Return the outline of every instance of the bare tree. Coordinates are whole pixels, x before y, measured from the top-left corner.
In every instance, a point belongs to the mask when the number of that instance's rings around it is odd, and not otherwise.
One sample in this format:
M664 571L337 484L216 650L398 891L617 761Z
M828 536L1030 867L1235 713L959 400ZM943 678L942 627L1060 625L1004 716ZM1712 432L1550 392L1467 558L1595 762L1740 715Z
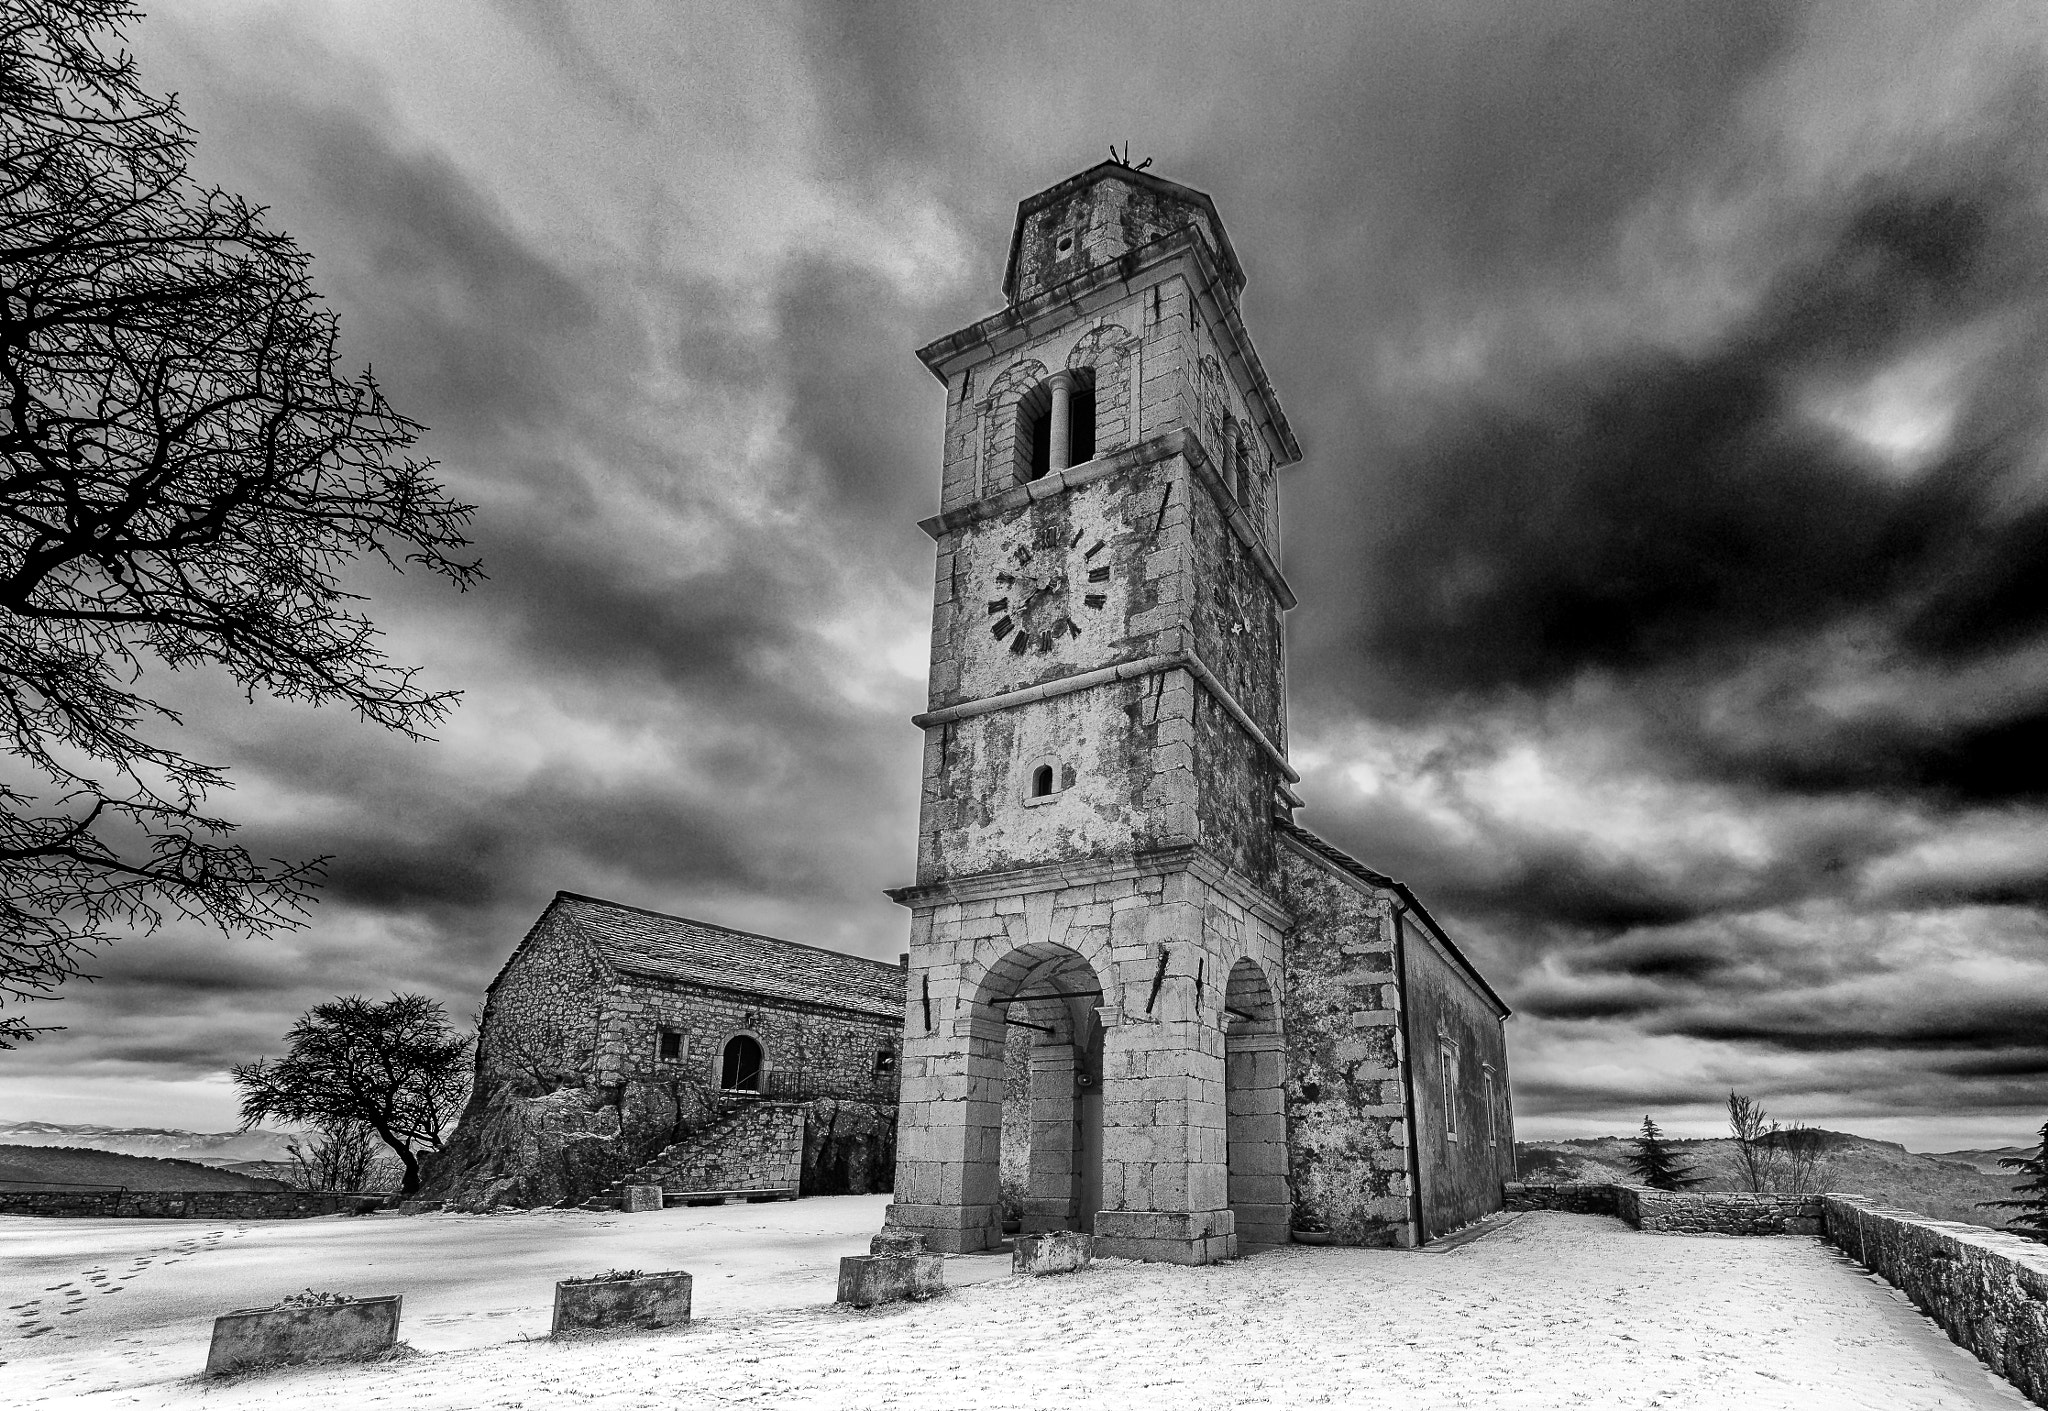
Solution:
M411 1195L421 1187L420 1152L440 1150L445 1132L460 1110L468 1087L471 1040L450 1029L441 1006L426 996L398 994L383 1003L347 996L314 1007L299 1019L287 1036L290 1051L274 1063L263 1061L235 1066L231 1076L242 1092L241 1113L244 1130L266 1119L313 1124L331 1132L358 1122L389 1147L403 1167L401 1193Z
M358 557L418 566L466 587L478 570L455 557L470 510L444 496L427 463L406 454L421 428L391 409L373 377L337 371L337 322L311 289L308 255L237 196L196 186L186 172L193 136L173 102L143 93L118 31L137 14L129 0L10 0L0 13L0 1004L52 997L96 946L182 914L248 934L297 925L320 862L261 862L231 840L233 823L206 810L209 792L226 784L221 768L185 757L148 727L178 725L177 713L137 687L149 672L205 665L223 669L248 696L345 705L379 726L417 736L451 704L386 658L339 576ZM35 1033L21 1015L0 1015L0 1048Z
M367 1191L376 1143L373 1133L365 1123L340 1121L314 1135L305 1133L287 1142L286 1149L290 1165L286 1181L297 1189L316 1192Z
M1730 1090L1727 1101L1730 1130L1736 1144L1736 1174L1753 1193L1769 1190L1778 1152L1776 1141L1779 1126L1769 1120L1765 1109L1754 1099Z
M1779 1158L1772 1188L1787 1194L1812 1194L1821 1192L1826 1186L1831 1166L1828 1156L1829 1139L1827 1133L1798 1120L1783 1130L1774 1130L1773 1151Z

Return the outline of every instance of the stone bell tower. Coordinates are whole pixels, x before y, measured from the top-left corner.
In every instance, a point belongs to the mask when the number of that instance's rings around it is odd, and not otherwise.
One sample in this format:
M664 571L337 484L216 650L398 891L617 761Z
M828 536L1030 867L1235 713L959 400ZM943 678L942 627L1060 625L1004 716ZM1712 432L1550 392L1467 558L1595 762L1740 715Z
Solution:
M939 513L921 523L938 545L932 652L916 884L889 893L913 912L893 1225L923 1233L935 1251L966 1252L1001 1242L1003 1148L1030 1151L1017 1176L1024 1230L1091 1229L1101 1253L1198 1264L1287 1237L1287 1147L1282 1113L1284 941L1279 830L1296 801L1286 754L1282 615L1295 601L1278 568L1276 470L1301 454L1239 315L1242 268L1207 195L1109 161L1023 201L1009 248L1002 310L919 352L948 395ZM1005 1053L1014 1034L1030 1036L1028 1098L1009 1101L1013 1132L1004 1133Z

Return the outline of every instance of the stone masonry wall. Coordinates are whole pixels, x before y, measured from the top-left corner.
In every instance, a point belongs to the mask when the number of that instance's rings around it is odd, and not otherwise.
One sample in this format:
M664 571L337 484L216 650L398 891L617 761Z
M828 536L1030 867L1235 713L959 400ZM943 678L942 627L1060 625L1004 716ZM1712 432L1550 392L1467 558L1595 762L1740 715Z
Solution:
M1328 1233L1340 1244L1405 1246L1414 1244L1392 941L1384 904L1371 891L1287 846L1281 847L1281 900L1296 922L1287 946L1284 1027L1289 1046L1285 1100L1295 1228Z
M1502 1184L1515 1176L1505 1035L1499 1010L1434 934L1426 920L1412 911L1394 918L1399 938L1410 1084L1425 1239L1460 1228L1499 1208Z
M883 1017L629 975L614 987L606 1001L595 1068L597 1084L683 1082L717 1088L725 1042L739 1034L751 1035L762 1045L764 1084L771 1095L797 1097L817 1095L892 1097L901 1027L900 1016ZM663 1030L682 1036L681 1055L671 1061L660 1058L659 1040Z
M1693 1191L1667 1192L1632 1184L1594 1183L1541 1184L1510 1182L1503 1184L1503 1208L1513 1211L1544 1210L1617 1216L1638 1229L1660 1233L1745 1236L1822 1235L1822 1196Z
M669 1193L765 1191L797 1191L801 1183L806 1117L802 1103L759 1102L752 1103L695 1136L638 1173L638 1179L659 1184Z
M1573 1183L1539 1184L1509 1182L1503 1187L1503 1208L1509 1211L1547 1210L1568 1213L1613 1216L1617 1214L1616 1201L1617 1186L1607 1183Z
M2048 1406L2048 1247L2001 1232L1955 1223L1929 1220L1875 1206L1855 1196L1829 1195L1822 1201L1827 1237L1845 1252L1902 1291L1961 1346L1967 1348L2039 1405Z
M381 1204L383 1197L334 1193L216 1190L181 1192L147 1191L88 1191L78 1192L0 1191L0 1214L71 1218L242 1219L312 1218L356 1211L360 1206Z
M1003 974L1024 972L1013 954L1048 959L1064 950L1087 962L1103 991L1096 1010L1103 1032L1101 1206L1093 1227L1106 1253L1194 1262L1228 1256L1236 1247L1229 1195L1223 993L1233 964L1245 956L1277 978L1280 946L1278 927L1189 871L1123 873L1098 865L1103 879L977 900L919 902L913 929L897 1186L890 1222L928 1234L934 1249L960 1253L1000 1242L998 1201L1004 1065Z
M1740 1236L1817 1235L1824 1233L1820 1195L1788 1195L1739 1192L1667 1192L1636 1185L1614 1185L1615 1213L1638 1229L1660 1233L1733 1235Z

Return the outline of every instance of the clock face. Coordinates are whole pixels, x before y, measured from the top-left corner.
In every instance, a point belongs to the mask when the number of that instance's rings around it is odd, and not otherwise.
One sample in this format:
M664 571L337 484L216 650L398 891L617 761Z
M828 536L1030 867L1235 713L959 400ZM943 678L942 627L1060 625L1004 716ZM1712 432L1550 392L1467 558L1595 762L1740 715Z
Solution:
M1050 653L1061 637L1078 637L1087 615L1105 608L1111 571L1107 543L1099 538L1084 548L1085 531L1076 531L1069 543L1052 545L1019 543L1011 548L994 577L994 589L985 602L990 633L1013 654Z

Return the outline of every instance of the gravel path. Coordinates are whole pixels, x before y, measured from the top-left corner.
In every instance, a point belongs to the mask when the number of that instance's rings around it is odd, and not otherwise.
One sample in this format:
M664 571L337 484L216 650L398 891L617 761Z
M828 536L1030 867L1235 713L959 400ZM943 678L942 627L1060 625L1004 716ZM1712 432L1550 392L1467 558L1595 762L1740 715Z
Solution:
M152 1299L83 1295L95 1307L34 1338L0 1333L9 1405L337 1408L1018 1407L1192 1408L1258 1406L1565 1408L2021 1408L2029 1405L1885 1286L1819 1240L1647 1236L1600 1217L1531 1213L1448 1253L1288 1247L1224 1266L1190 1269L1107 1261L1077 1276L1013 1281L1004 1259L949 1259L953 1291L940 1301L860 1313L831 1306L831 1268L879 1223L881 1199L845 1198L616 1217L569 1214L296 1222L209 1229L123 1222L0 1221L0 1292L50 1297L59 1280L20 1267L29 1243L46 1262L69 1240L71 1269L117 1275L154 1244L182 1248L180 1277L155 1262L127 1287L161 1280ZM209 1385L189 1376L204 1358L206 1318L261 1285L263 1297L308 1284L363 1292L404 1291L404 1335L424 1355L378 1366L289 1369ZM560 1343L510 1340L544 1332L552 1278L604 1267L687 1267L697 1274L697 1324L685 1331Z

